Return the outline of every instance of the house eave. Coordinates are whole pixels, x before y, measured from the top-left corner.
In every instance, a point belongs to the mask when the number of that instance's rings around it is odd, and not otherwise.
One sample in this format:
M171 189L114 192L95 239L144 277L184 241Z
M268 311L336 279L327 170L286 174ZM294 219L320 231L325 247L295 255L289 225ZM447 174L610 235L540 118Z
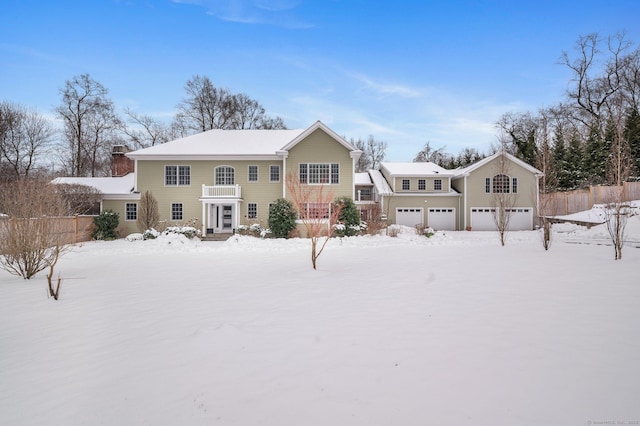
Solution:
M228 155L197 155L195 154L179 155L174 154L170 155L133 155L129 157L135 160L141 160L145 161L149 160L154 161L261 161L259 160L268 161L277 161L282 160L282 156L274 154L254 155L256 154L244 155L240 154Z

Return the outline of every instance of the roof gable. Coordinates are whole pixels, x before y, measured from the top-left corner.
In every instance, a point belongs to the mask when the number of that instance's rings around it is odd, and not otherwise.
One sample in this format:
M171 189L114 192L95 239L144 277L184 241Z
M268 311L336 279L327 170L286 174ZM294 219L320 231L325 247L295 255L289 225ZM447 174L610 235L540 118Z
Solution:
M357 148L352 145L342 137L340 136L323 123L318 120L311 126L299 134L291 141L281 148L281 151L287 151L291 149L315 131L319 129L323 131L346 148L349 152L357 152L362 153Z
M544 174L539 170L509 153L503 151L499 151L494 154L483 159L471 165L464 168L455 170L456 178L462 177L467 175L471 173L481 167L489 163L499 156L504 154L509 160L519 166L533 174L538 175Z

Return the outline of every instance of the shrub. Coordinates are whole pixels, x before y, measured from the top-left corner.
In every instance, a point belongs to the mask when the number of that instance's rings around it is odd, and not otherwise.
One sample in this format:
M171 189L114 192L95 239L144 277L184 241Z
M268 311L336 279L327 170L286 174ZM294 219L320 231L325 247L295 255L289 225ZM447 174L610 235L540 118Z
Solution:
M336 226L334 229L335 234L340 237L345 236L351 236L359 234L361 229L360 226L360 214L359 210L352 199L348 197L340 197L335 200L334 205L338 208L340 208L340 213L338 217L338 225L344 225L342 226Z
M185 236L189 239L191 239L198 235L199 235L199 231L195 228L190 226L172 226L167 228L163 231L162 235L177 234L181 234Z
M268 228L263 228L259 223L255 223L250 225L240 225L236 228L236 232L241 235L245 235L257 237L264 238L270 234L271 234L271 230Z
M159 220L158 202L157 201L150 191L145 191L142 195L139 204L137 222L138 229L142 232L146 230L154 228L158 226Z
M160 232L153 228L151 228L146 230L145 230L143 234L143 238L144 240L155 239L161 234Z
M116 239L118 236L116 229L119 224L119 215L111 210L107 210L99 215L93 219L94 224L96 228L92 234L92 238L99 240L109 240Z
M289 238L290 233L296 228L296 221L297 213L293 204L288 200L280 198L272 205L270 207L268 224L271 231L276 238Z

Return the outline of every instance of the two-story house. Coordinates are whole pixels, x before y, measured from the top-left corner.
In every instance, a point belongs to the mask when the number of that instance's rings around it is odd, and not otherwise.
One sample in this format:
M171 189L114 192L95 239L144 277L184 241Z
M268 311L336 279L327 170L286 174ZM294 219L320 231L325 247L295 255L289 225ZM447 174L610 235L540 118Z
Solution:
M510 154L497 153L463 169L447 170L433 163L407 163L383 162L379 170L371 170L366 173L355 173L355 166L362 152L319 121L308 128L300 130L212 130L132 152L120 149L114 150L114 178L60 178L53 182L91 184L104 192L100 210L112 210L119 213L121 234L137 232L137 217L142 193L150 191L158 202L160 219L167 224L196 223L204 235L214 233L232 233L241 224L268 223L269 206L279 198L288 198L286 176L291 173L304 185L326 185L336 197L343 196L353 198L361 210L363 219L371 220L374 209L389 224L429 226L437 230L496 230L495 217L496 208L506 208L511 216L509 230L533 229L536 215L539 171Z

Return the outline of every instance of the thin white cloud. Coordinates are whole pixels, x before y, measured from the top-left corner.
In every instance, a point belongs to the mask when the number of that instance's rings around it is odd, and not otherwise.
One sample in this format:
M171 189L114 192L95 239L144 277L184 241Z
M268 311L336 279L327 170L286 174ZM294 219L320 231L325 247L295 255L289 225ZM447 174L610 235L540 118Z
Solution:
M299 5L300 1L290 0L202 0L171 0L177 4L188 4L200 6L206 9L206 13L221 20L242 24L259 24L275 26L291 29L307 29L315 26L311 23L298 19L295 15L295 8Z
M351 76L364 85L363 90L371 91L385 96L397 96L405 98L412 98L422 96L422 91L419 89L400 84L388 83L381 83L363 74L357 73L350 73Z

